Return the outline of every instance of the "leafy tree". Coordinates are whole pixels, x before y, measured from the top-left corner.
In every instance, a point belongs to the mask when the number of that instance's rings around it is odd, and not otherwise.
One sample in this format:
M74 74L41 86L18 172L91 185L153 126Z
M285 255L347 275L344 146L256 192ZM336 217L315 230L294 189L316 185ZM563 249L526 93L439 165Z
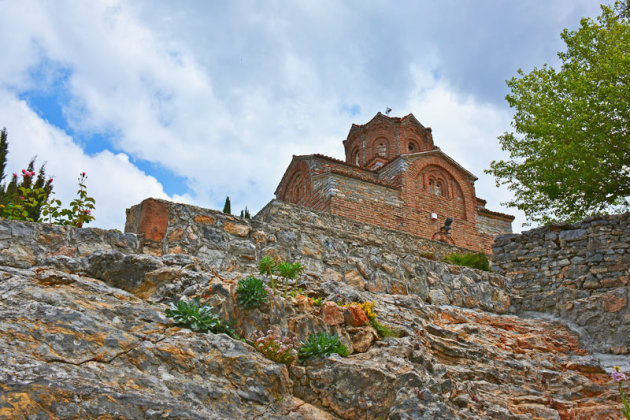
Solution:
M227 214L231 214L231 205L230 201L229 196L227 196L225 202L223 210L223 213Z
M13 173L11 179L7 185L1 183L4 179L8 152L8 137L6 128L0 129L0 218L15 220L20 220L44 222L81 227L95 219L91 213L95 206L95 200L87 194L86 182L87 176L84 171L78 178L79 186L76 198L71 202L69 208L63 208L60 200L53 198L53 178L46 179L45 164L41 166L38 173L34 171L35 163L35 157L30 161L26 169L22 169L21 174Z
M511 125L515 132L505 132L499 139L502 149L509 152L510 160L493 161L486 172L495 176L497 185L507 185L516 197L506 204L524 211L529 221L546 223L557 220L576 221L590 215L630 210L630 20L627 3L616 2L614 6L602 6L602 13L595 21L589 18L582 19L579 30L574 31L564 30L561 35L567 47L566 52L557 53L562 63L560 71L545 65L526 74L520 69L516 78L506 81L511 91L506 97L510 106L516 110Z
M23 209L27 211L24 217L30 220L38 220L40 217L42 205L46 202L53 189L52 179L46 179L45 166L45 162L40 168L38 173L34 172L35 162L35 158L32 158L26 168L22 170L21 177L14 173L6 186L3 182L6 176L5 172L6 168L8 151L8 134L5 127L0 132L0 205L4 208L12 204L18 204L28 198L24 196L24 188L28 191L36 190L41 192L41 196Z

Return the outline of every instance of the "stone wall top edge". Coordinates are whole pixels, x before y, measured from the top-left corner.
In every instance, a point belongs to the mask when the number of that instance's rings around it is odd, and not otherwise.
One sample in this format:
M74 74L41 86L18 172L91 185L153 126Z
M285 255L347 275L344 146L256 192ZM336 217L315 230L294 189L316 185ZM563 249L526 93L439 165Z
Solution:
M311 209L273 199L253 218L268 223L273 223L274 220L267 218L272 208L281 208L296 213L309 214L313 219L326 220L344 224L349 226L349 230L353 227L363 230L370 230L382 232L386 234L401 238L401 242L423 242L435 244L437 246L451 249L455 252L472 252L469 249L446 243L416 236L408 233L360 222L353 219L342 216L316 211ZM326 226L307 222L309 221L305 218L301 218L300 223L316 229L326 230Z
M626 219L630 219L630 212L626 213L596 216L591 216L575 223L552 223L525 231L518 233L500 235L495 238L495 243L501 243L511 241L522 241L531 240L533 237L543 235L548 232L557 232L584 229L588 230L591 226L601 224L600 222L606 223L610 222L614 223Z
M11 225L15 226L22 225L32 227L34 231L64 230L69 232L73 231L86 232L91 232L102 235L110 233L114 233L122 235L130 235L137 236L133 233L125 233L118 229L106 229L93 226L83 227L78 227L70 225L62 225L51 223L29 221L17 220L0 219L0 226L4 225L11 226Z

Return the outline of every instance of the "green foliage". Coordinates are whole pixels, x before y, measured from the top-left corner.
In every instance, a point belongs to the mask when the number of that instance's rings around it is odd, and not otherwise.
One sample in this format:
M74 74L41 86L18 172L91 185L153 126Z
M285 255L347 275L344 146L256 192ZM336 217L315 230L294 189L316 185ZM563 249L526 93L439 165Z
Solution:
M269 277L271 281L271 286L275 291L276 285L275 279L273 277L273 273L276 272L276 263L270 255L266 255L259 261L258 265L259 273L265 275Z
M380 338L393 337L402 337L403 333L399 330L390 328L382 324L375 319L370 319L369 321L371 326L375 329Z
M241 218L250 219L251 217L250 213L247 207L246 206L244 210L241 210L240 215Z
M301 346L298 352L299 361L302 362L311 357L323 357L331 354L336 353L344 357L348 356L349 352L346 346L340 342L340 338L336 335L332 335L326 332L318 332L318 333L310 335L306 341L301 343Z
M490 266L489 261L486 255L482 253L466 253L460 254L454 253L448 255L444 257L443 261L449 263L461 266L469 267L486 271L490 271Z
M312 298L312 302L314 306L318 307L323 305L323 299L322 297Z
M266 357L271 360L288 365L292 365L297 361L298 355L299 342L296 337L282 337L276 332L269 330L266 335L257 330L252 333L250 339L254 348Z
M285 291L288 287L288 280L296 280L296 287L297 285L297 279L300 274L304 271L305 267L301 263L297 262L292 263L285 261L283 261L276 265L276 270L279 276L283 278L284 280Z
M227 196L225 202L223 210L224 215L225 214L231 214L231 205L229 196Z
M49 198L52 193L52 179L45 181L45 173L44 166L41 167L39 176L36 177L36 172L32 170L34 163L33 159L29 165L28 170L22 170L22 179L18 180L17 174L14 174L9 184L5 187L0 188L0 217L11 220L40 221L40 216L42 208Z
M296 290L291 290L289 293L290 296L296 298L297 298L297 296L301 295L304 293L304 289L303 288L299 288Z
M259 261L258 265L259 273L268 276L271 280L271 286L275 291L276 285L276 281L273 276L274 273L284 279L284 290L288 290L288 280L296 280L296 288L297 286L297 279L300 274L302 274L305 268L301 263L297 262L292 263L287 261L276 262L271 256L266 255Z
M46 181L45 164L40 167L39 175L34 171L35 163L35 158L31 159L26 169L23 169L21 178L18 178L18 174L14 173L7 185L3 183L6 177L5 172L7 162L8 148L8 134L5 127L0 132L0 216L9 219L18 220L37 221L40 217L40 212L42 204L47 200L48 196L52 191L52 179Z
M171 303L170 308L165 311L167 316L173 318L174 323L183 327L188 328L196 332L202 332L225 333L234 338L239 338L233 329L221 321L218 315L214 314L210 306L201 304L197 296L189 301L179 300L177 304Z
M80 227L94 220L94 216L90 213L95 207L95 201L93 197L88 196L85 182L87 178L85 171L79 175L78 181L79 187L77 191L77 197L71 202L69 208L62 208L62 204L60 200L52 198L52 193L47 200L42 206L42 217L40 221L64 225L70 225Z
M8 135L6 127L3 127L0 131L0 185L2 185L4 181L5 177L5 172L7 160L8 150ZM4 193L4 188L1 188L0 192Z
M526 74L520 69L518 75L507 82L511 92L505 97L510 106L515 109L512 125L514 132L505 132L499 139L502 149L509 152L510 160L493 161L487 172L495 176L497 185L506 185L515 195L514 199L506 204L524 211L529 221L546 223L559 220L576 221L590 215L630 210L630 21L627 4L617 2L612 7L603 5L601 15L594 20L589 18L581 20L579 29L574 31L564 30L561 35L567 47L566 51L557 53L562 63L559 70L545 65Z
M262 303L266 303L268 294L263 281L255 277L251 276L239 281L236 293L236 300L239 305L247 309L254 309L259 307Z
M94 218L91 213L94 209L95 200L87 194L85 182L87 178L85 173L80 174L78 181L79 185L77 196L70 204L69 208L63 209L60 200L53 198L53 178L46 179L45 164L40 167L39 173L34 171L35 159L33 157L26 169L22 169L21 180L15 172L9 183L0 185L0 218L51 223L81 227L85 224L91 222ZM3 128L0 132L0 182L5 179L6 158L8 151L7 131Z

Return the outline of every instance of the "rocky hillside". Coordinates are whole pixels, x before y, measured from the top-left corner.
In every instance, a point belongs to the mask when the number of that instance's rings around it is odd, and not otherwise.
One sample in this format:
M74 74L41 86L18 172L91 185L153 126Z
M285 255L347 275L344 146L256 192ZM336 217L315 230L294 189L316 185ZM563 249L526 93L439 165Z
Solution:
M329 225L293 230L284 223L275 225L269 220L246 222L215 212L188 217L181 234L171 234L182 226L168 226L162 236L201 242L192 247L179 246L177 252L155 252L159 236L147 245L146 235L0 221L0 418L54 419L59 418L335 419L619 419L621 405L616 389L600 362L583 347L577 334L560 323L508 315L510 278L446 264L382 244L366 244L339 231L335 237ZM338 335L351 353L347 358L334 354L288 366L267 359L246 341L223 334L197 333L177 326L164 314L170 302L197 297L207 304L242 337L247 338L255 330L272 330L304 340L313 332L326 331ZM255 264L265 254L300 260L307 268L294 287L305 289L294 297L276 290L258 309L245 309L234 301L238 281L257 272ZM373 302L378 322L397 334L386 338L362 313L341 304ZM168 221L176 222L172 207Z

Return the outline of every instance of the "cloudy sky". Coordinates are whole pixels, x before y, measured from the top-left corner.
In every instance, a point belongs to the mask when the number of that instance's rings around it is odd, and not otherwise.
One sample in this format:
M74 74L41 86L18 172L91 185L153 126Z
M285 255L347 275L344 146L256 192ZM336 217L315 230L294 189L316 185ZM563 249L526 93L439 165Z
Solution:
M483 173L492 160L504 157L495 138L510 128L511 112L504 99L507 92L505 80L515 76L517 69L557 63L556 52L564 47L559 35L563 28L577 29L581 17L599 15L599 3L592 0L564 0L340 1L314 0L260 1L54 1L0 0L0 124L9 130L9 172L19 172L35 154L39 163L47 162L47 173L54 177L56 195L66 204L73 199L79 172L88 172L88 191L96 200L95 227L123 229L126 208L148 197L159 197L221 210L226 195L230 195L234 213L247 206L254 214L273 198L273 192L293 155L319 153L343 159L342 143L352 123L363 124L390 106L393 117L413 113L425 126L432 126L435 144L479 177L476 186L477 195L488 200L488 209L516 214L515 230L521 230L522 215L499 204L511 198L508 191L496 189L493 178Z

